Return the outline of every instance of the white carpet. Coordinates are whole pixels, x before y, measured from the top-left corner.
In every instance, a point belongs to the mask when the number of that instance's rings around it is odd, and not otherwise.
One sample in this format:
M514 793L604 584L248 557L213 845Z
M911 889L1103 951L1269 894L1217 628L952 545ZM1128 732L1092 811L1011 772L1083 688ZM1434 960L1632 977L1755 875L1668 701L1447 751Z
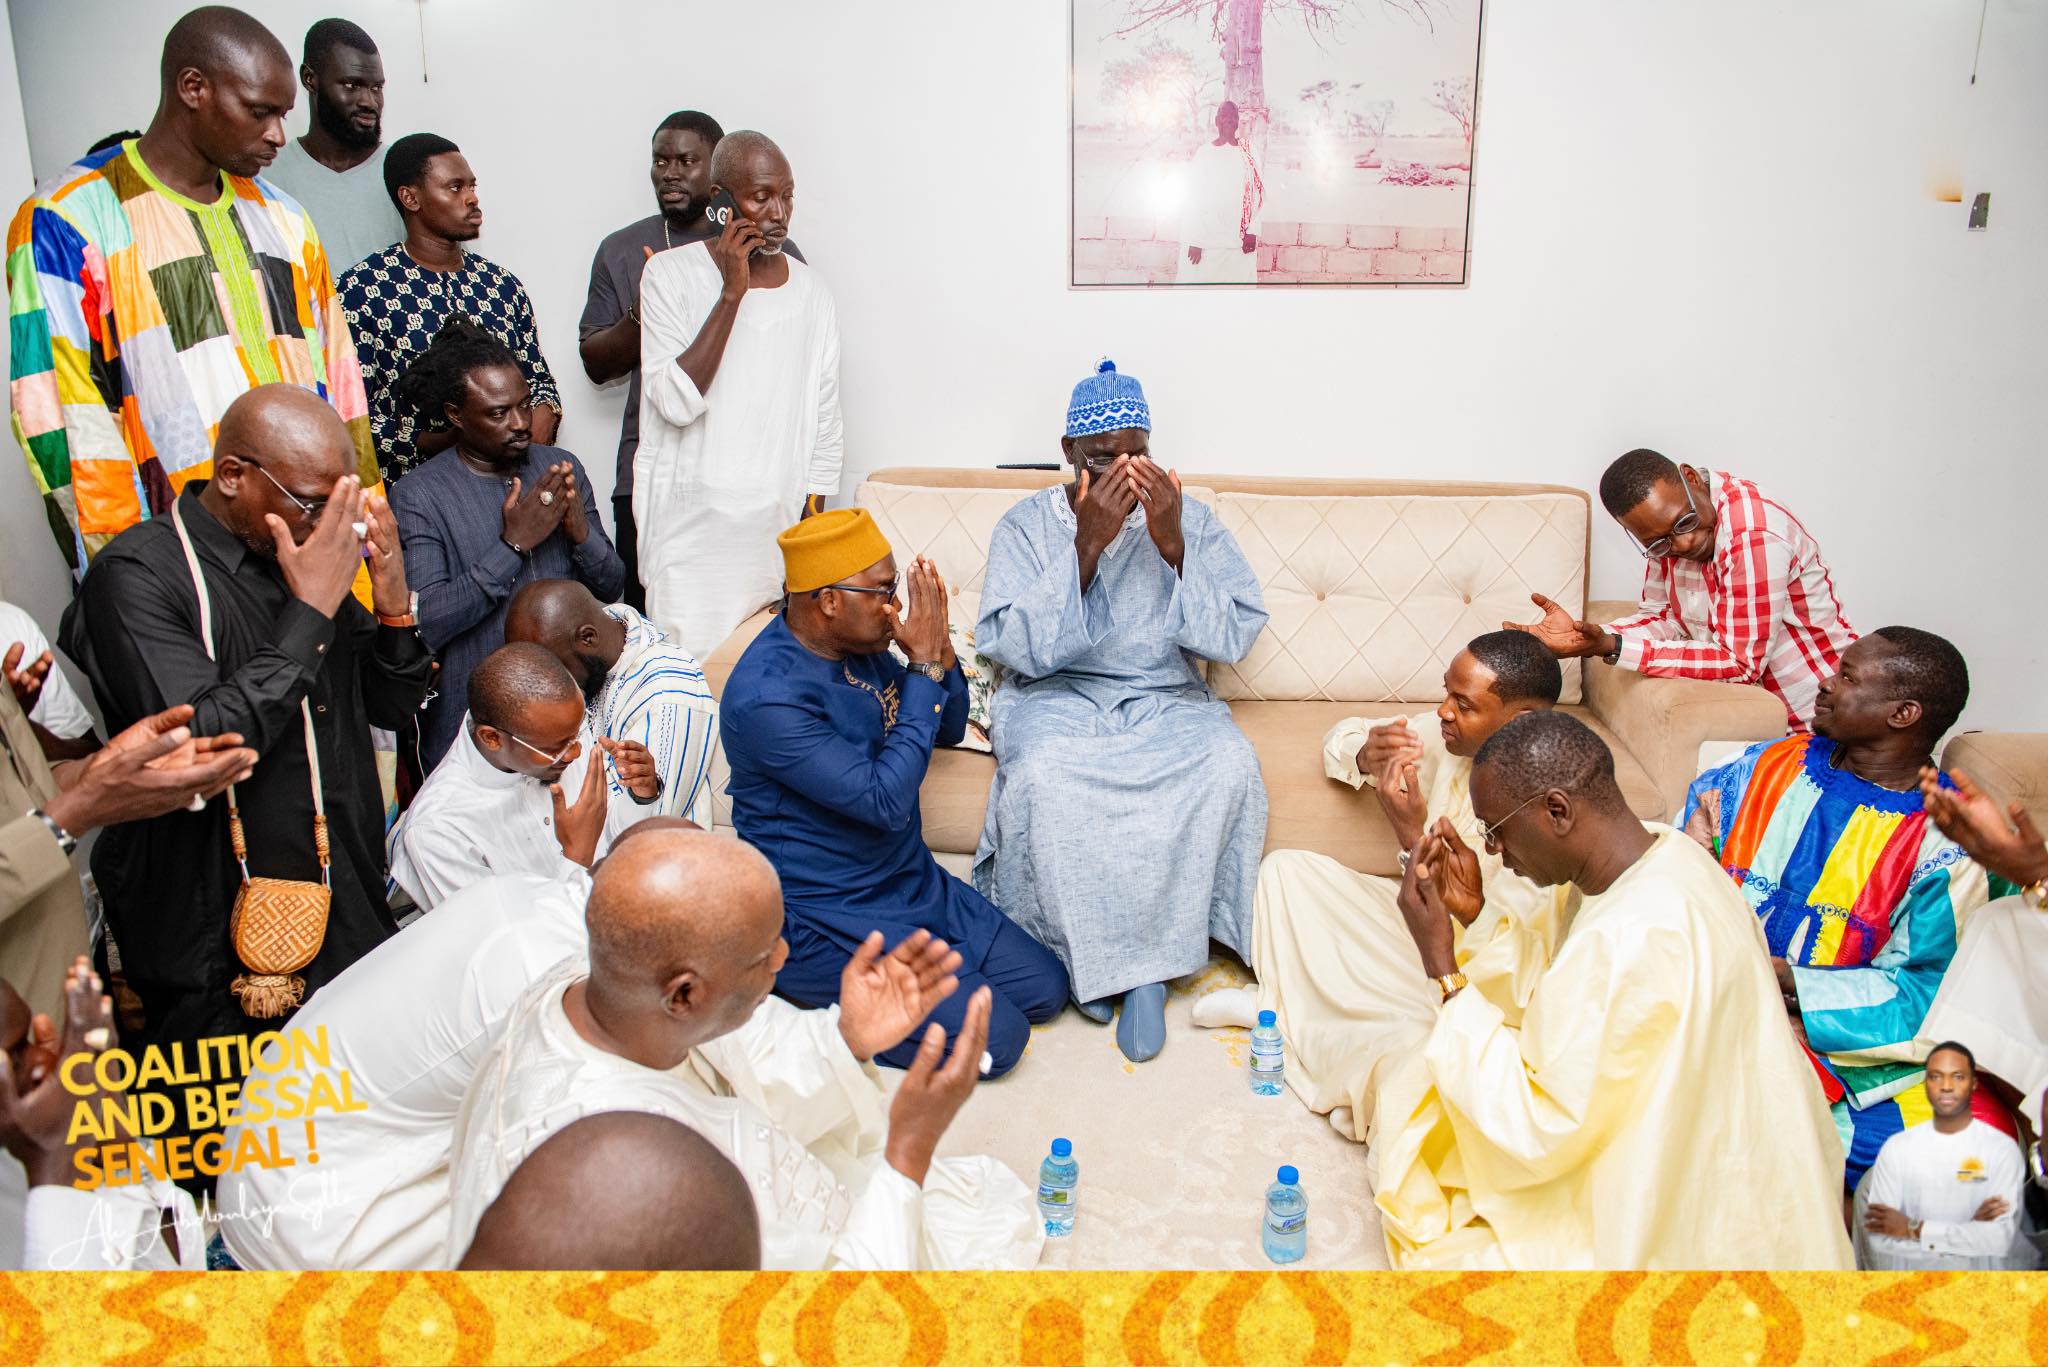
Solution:
M1307 1268L1385 1268L1387 1264L1363 1146L1348 1142L1288 1091L1276 1098L1253 1095L1247 1081L1248 1031L1195 1029L1189 1018L1191 1002L1202 992L1247 981L1242 967L1218 959L1203 972L1174 984L1167 1007L1168 1043L1157 1059L1132 1066L1116 1047L1114 1025L1097 1025L1071 1007L1035 1032L1022 1062L1005 1078L982 1084L950 1128L942 1153L991 1153L1032 1184L1054 1136L1069 1138L1080 1166L1077 1227L1069 1238L1048 1241L1042 1267L1083 1269L1253 1269L1270 1267L1259 1241L1264 1192L1282 1163L1297 1166L1310 1205Z

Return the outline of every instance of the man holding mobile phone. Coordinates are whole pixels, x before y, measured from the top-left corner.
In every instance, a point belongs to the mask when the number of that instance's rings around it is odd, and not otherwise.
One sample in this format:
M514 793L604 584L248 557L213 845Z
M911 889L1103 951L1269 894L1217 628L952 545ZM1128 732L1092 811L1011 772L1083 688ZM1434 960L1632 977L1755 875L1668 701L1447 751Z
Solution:
M633 502L648 617L694 655L705 659L740 622L781 594L782 566L774 537L838 491L843 451L838 396L839 345L833 300L813 270L785 253L796 190L790 164L773 141L758 132L739 131L722 138L712 156L710 218L724 223L716 237L658 254L647 262L640 289L642 404L640 443L633 459Z
M658 211L607 235L597 247L592 264L585 308L579 323L579 355L591 382L603 386L624 378L628 385L621 425L613 499L614 540L627 569L624 602L644 613L646 605L637 562L637 531L632 512L632 467L639 442L641 325L639 303L641 281L647 261L659 253L717 236L724 224L713 224L705 212L712 198L711 159L724 130L708 113L681 109L665 118L652 134L650 176ZM797 261L804 258L793 240L783 250Z

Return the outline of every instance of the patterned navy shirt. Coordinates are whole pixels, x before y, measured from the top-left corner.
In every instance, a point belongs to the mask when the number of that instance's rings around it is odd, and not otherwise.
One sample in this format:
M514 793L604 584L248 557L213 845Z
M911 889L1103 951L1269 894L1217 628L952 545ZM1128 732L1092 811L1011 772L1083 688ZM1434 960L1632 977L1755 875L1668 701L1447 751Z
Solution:
M336 285L355 343L369 404L372 433L385 478L393 481L420 461L414 413L399 413L394 391L397 380L432 341L449 317L459 311L498 337L513 351L528 379L533 404L561 408L558 388L539 345L532 303L518 278L479 254L467 254L459 271L426 270L407 255L401 242L368 257L347 270Z

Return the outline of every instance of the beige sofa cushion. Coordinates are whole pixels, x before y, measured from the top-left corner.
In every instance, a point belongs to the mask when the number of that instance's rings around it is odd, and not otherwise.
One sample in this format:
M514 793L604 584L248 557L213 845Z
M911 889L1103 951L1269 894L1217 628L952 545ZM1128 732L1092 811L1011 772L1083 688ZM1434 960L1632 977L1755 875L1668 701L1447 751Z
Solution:
M1212 668L1211 683L1225 700L1330 701L1393 705L1437 702L1444 668L1465 642L1510 620L1532 621L1531 593L1541 592L1578 614L1584 605L1588 506L1582 494L1545 492L1505 495L1306 497L1224 492L1215 503L1221 520L1237 539L1261 584L1270 621L1244 662ZM1564 702L1580 700L1579 666L1566 663Z
M1952 773L1959 768L1983 790L2002 805L2017 801L2039 828L2048 831L2048 733L1966 732L1953 737L1941 753L1942 768Z
M1398 714L1401 709L1361 709L1352 703L1239 701L1231 704L1232 715L1256 749L1271 808L1265 849L1298 848L1319 851L1356 870L1387 875L1397 871L1398 845L1373 793L1325 777L1321 741L1330 727L1348 717ZM1587 709L1573 705L1564 709L1593 729L1615 753L1618 781L1632 810L1645 819L1664 820L1660 795L1647 773Z

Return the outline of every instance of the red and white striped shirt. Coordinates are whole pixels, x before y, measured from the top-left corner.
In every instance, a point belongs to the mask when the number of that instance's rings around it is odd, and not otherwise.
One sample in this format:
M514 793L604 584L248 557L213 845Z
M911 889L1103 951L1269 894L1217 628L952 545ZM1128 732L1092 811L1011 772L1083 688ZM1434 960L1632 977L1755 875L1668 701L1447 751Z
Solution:
M1648 563L1639 614L1607 625L1621 640L1617 664L1644 674L1757 684L1776 694L1785 705L1791 732L1808 732L1819 683L1836 671L1842 652L1858 638L1837 598L1831 572L1815 542L1792 512L1760 492L1755 483L1704 470L1717 519L1715 553L1706 565L1671 555Z

